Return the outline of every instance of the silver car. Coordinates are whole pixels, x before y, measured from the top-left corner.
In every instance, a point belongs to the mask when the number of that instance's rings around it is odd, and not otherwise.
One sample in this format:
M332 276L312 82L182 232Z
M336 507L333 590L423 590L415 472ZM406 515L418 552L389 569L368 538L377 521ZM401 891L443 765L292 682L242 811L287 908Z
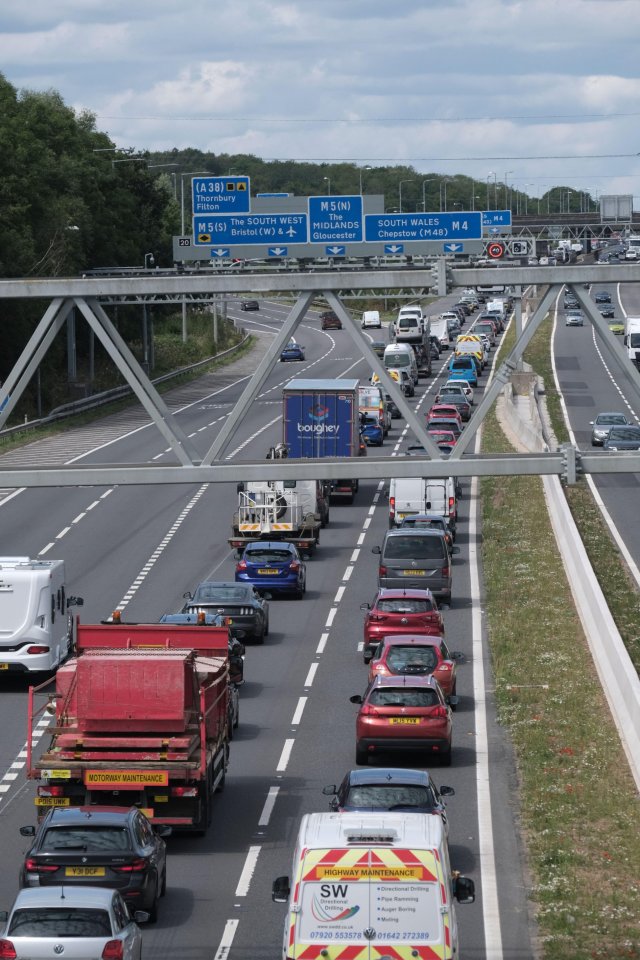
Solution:
M117 891L103 888L66 886L62 887L28 888L20 891L10 912L0 912L3 943L13 945L14 953L4 952L4 956L13 956L18 960L48 960L60 956L67 960L94 960L99 957L112 957L121 960L141 960L142 936L138 923L149 919L149 913L137 911L132 919L122 897Z
M602 446L610 431L613 426L622 426L629 425L631 422L625 414L620 412L601 412L590 424L592 427L591 442L592 446Z

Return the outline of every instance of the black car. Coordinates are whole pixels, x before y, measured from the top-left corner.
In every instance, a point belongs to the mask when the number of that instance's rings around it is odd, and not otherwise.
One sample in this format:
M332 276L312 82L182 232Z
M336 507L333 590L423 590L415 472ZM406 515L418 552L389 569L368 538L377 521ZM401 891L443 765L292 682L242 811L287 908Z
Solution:
M258 300L242 300L240 306L241 311L259 311L260 308Z
M615 312L614 307L610 304L605 303L598 307L599 311L603 318L610 319L615 317Z
M603 448L607 450L626 450L635 451L640 450L640 427L635 425L622 425L612 427L603 442Z
M381 358L384 356L384 352L387 345L385 341L380 341L376 340L371 342L370 346L373 351L377 356Z
M580 304L576 297L572 295L565 295L563 305L565 310L570 309L568 310L578 309L580 308Z
M244 638L253 640L261 645L269 632L269 609L268 602L260 596L251 584L245 584L232 581L204 581L198 585L193 594L189 593L183 594L186 601L182 613L215 613L231 619L233 625L244 632Z
M35 837L20 869L19 883L21 888L37 886L96 886L116 889L133 909L148 911L151 923L157 919L158 901L166 892L166 847L163 837L171 835L171 827L164 825L153 826L141 811L135 807L128 808L89 806L85 807L52 807L38 827L26 826L19 828L22 836Z
M611 304L611 296L609 292L605 291L596 291L594 299L597 304Z

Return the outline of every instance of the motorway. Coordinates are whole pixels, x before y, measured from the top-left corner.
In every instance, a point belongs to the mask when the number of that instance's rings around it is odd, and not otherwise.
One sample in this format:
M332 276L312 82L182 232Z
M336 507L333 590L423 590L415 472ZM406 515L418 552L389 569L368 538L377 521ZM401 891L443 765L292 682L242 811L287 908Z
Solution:
M216 798L213 823L206 839L173 837L169 840L168 888L157 925L143 931L146 957L188 960L272 960L280 954L284 908L271 902L271 880L288 872L301 814L329 808L321 787L339 781L355 763L355 709L348 697L365 689L366 671L358 647L362 638L362 602L372 598L376 584L376 559L371 552L388 526L384 482L363 482L353 507L334 505L319 548L307 568L307 592L304 601L272 600L270 635L263 647L248 647L239 726L233 741L225 791ZM69 592L85 597L82 620L93 623L120 607L126 620L151 621L181 608L183 593L205 578L232 579L235 564L227 540L236 499L235 484L192 487L29 489L0 502L2 553L65 559ZM527 881L515 817L517 784L510 744L495 719L477 568L478 538L471 484L464 484L452 607L445 611L448 646L465 654L458 675L459 708L454 716L453 762L451 768L430 767L437 784L449 783L457 792L448 802L452 865L476 880L476 904L458 907L462 955L470 960L524 960L534 955L527 908ZM262 392L230 444L228 459L259 458L281 437L280 390L293 375L369 377L346 331L320 331L316 313L307 315L296 337L306 346L306 362L275 366ZM0 882L0 908L9 908L16 891L18 870L25 844L17 832L20 825L34 822L33 786L25 781L26 682L5 677L0 708L0 814L5 866ZM172 462L160 435L141 413L131 411L29 446L1 458L7 464L27 462ZM167 403L203 453L208 448L242 391L257 359L286 316L286 308L264 301L260 313L242 317L243 325L259 336L259 351L166 396ZM583 329L558 329L559 359L584 344L583 363L593 365L591 332L588 324ZM401 456L406 445L403 420L396 420L381 452ZM419 386L412 404L423 413L431 403L440 374ZM436 370L447 364L444 353Z

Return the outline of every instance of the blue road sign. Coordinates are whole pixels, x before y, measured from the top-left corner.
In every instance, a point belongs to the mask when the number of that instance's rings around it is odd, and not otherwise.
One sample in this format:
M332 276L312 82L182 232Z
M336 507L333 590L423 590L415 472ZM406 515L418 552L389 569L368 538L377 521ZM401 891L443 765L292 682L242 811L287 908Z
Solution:
M248 176L229 176L225 177L192 177L192 200L194 217L212 214L237 214L248 213L250 209L250 182Z
M287 256L288 252L288 248L285 246L277 246L273 247L268 247L268 257L283 257Z
M309 222L309 242L316 243L340 244L348 242L361 242L363 238L363 227L362 196L325 196L308 198Z
M482 225L484 229L499 226L511 226L512 224L511 210L494 210L490 211L482 211Z
M397 241L397 243L426 240L440 240L444 241L482 239L481 212L435 213L418 213L378 214L365 216L365 242L381 242Z
M306 243L308 239L306 214L294 213L282 214L258 214L233 216L193 217L193 232L195 246L224 245L275 244L279 242L291 244L298 243Z
M384 248L385 254L398 255L403 253L404 248L404 244L387 244Z

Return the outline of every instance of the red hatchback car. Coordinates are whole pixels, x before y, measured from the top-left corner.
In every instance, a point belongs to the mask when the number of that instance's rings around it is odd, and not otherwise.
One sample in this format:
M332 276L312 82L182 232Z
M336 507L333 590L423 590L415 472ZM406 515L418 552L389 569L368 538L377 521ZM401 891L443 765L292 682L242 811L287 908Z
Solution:
M371 603L363 603L360 608L366 612L364 623L364 660L367 664L382 639L390 635L401 634L440 636L445 633L444 620L429 589L380 588Z
M427 413L427 423L434 419L440 419L444 418L449 419L456 420L462 430L462 419L459 410L455 405L442 403L442 404L435 403Z
M378 756L389 751L410 751L434 754L440 757L443 765L450 765L452 746L452 714L440 685L432 676L418 677L377 676L368 686L364 694L350 697L350 702L361 705L356 721L356 764L367 764L371 756Z
M419 676L432 675L437 679L452 709L455 710L457 705L456 686L457 680L456 676L457 662L463 657L458 651L450 652L443 637L406 634L400 634L383 638L372 655L365 656L365 662L369 661L369 681L373 680L375 676Z

